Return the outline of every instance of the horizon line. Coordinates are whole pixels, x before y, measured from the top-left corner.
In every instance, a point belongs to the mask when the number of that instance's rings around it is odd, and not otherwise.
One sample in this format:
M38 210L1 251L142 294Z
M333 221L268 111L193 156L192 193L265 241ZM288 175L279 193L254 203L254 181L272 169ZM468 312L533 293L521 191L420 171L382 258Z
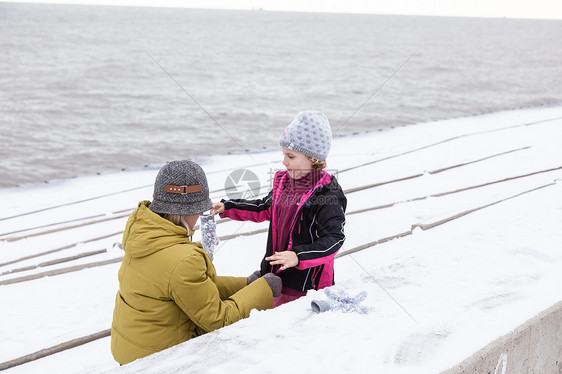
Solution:
M404 12L378 11L377 12L365 10L361 11L352 9L347 10L327 9L289 9L254 7L232 6L210 7L206 5L202 6L158 3L134 4L122 1L113 2L105 1L63 1L13 0L0 0L0 3L23 4L50 5L100 6L105 7L157 8L166 9L218 10L237 11L272 12L297 13L341 14L360 15L408 16L431 17L470 18L499 19L505 19L550 20L555 21L562 20L562 15L541 15L525 16L514 14L498 15L500 14L466 14L450 13L414 12L408 13Z

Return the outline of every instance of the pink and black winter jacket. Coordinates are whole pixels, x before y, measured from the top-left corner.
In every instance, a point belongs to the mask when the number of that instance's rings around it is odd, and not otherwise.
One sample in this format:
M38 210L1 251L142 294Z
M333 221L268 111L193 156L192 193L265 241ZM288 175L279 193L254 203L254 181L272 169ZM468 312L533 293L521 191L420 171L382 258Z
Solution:
M276 227L277 201L289 176L286 171L280 171L275 174L273 182L273 188L265 198L254 200L235 199L231 200L221 200L225 205L225 212L220 216L242 221L262 222L266 220L270 221L266 253L262 261L260 270L262 275L272 272L282 277L283 286L303 293L310 289L320 289L334 285L334 257L343 244L344 239L345 212L347 201L341 188L335 178L323 170L319 180L312 189L303 194L298 206L297 212L292 221L289 232L291 233L282 250L291 250L295 252L299 260L299 265L279 272L280 265L270 265L264 258L271 256L275 251L279 251L276 241L277 234Z

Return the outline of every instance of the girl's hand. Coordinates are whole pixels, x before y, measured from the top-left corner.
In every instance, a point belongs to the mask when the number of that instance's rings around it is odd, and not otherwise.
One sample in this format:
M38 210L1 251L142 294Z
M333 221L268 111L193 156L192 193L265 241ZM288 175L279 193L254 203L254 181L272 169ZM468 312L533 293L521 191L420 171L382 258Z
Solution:
M297 266L299 262L298 258L295 252L291 251L284 251L282 252L278 252L269 257L266 257L265 260L270 262L271 265L283 265L279 270L281 271L291 267Z
M225 209L225 207L224 203L219 202L217 203L213 203L212 207L210 210L210 214L214 214L213 215L224 213Z

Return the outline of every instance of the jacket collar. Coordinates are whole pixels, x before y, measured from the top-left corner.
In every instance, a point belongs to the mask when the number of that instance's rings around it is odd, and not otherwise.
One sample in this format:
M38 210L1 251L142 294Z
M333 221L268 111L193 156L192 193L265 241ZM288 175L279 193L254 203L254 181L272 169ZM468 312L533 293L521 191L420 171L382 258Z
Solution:
M192 243L187 236L187 232L186 228L176 225L152 211L148 208L150 201L143 201L138 204L137 209L131 214L127 223L123 238L123 247L126 253L135 258L145 257L170 246L178 244L188 244Z

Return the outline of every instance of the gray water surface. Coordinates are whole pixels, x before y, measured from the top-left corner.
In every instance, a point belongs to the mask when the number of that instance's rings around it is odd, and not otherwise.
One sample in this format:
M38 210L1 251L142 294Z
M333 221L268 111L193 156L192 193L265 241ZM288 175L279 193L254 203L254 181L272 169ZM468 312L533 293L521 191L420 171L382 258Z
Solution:
M10 186L163 163L168 160L276 148L279 135L299 110L319 109L329 117L334 134L338 135L515 108L562 104L562 21L266 12L0 3L0 187Z

